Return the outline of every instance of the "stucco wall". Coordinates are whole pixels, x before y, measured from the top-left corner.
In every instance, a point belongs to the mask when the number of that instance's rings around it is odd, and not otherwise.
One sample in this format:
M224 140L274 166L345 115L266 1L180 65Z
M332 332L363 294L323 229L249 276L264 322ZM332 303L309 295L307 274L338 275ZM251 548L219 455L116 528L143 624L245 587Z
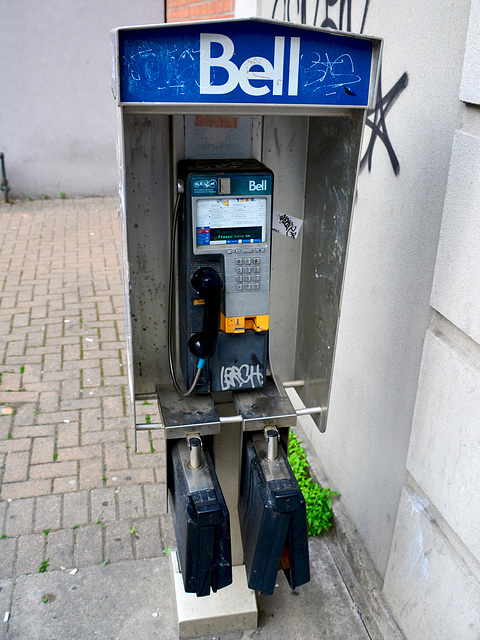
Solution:
M0 151L4 151L11 196L58 196L61 191L68 196L117 194L118 190L118 174L116 156L116 120L114 102L111 91L111 72L109 31L117 26L164 22L164 0L139 0L135 2L104 0L100 3L93 0L70 2L55 0L41 3L31 0L1 3L0 38L1 46Z
M480 637L480 547L479 502L480 435L480 281L478 274L480 255L479 213L480 209L480 83L478 55L478 36L480 25L480 0L473 0L472 5L459 99L465 102L463 123L454 136L431 299L432 317L425 341L407 463L407 480L398 514L384 588L385 594L398 621L408 638L458 638L475 640Z

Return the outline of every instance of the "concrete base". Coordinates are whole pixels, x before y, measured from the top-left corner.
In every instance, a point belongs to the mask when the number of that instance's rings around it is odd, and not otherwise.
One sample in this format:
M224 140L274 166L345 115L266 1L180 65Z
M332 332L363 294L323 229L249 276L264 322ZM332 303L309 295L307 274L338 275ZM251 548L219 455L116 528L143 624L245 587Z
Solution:
M257 625L258 613L255 592L248 588L245 569L244 565L233 567L233 580L232 584L208 596L199 598L193 593L185 593L176 550L170 551L172 566L178 622L179 636L182 640L204 635L217 635L221 633L251 629L255 629Z

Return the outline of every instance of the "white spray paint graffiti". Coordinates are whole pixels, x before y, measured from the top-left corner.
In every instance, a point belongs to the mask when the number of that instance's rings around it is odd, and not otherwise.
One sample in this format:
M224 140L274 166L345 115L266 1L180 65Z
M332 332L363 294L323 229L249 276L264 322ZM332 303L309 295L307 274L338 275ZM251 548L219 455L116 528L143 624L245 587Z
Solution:
M221 386L224 391L249 385L253 388L263 385L263 374L260 370L260 365L252 365L244 364L240 366L233 365L228 367L221 367ZM254 384L256 380L258 384Z

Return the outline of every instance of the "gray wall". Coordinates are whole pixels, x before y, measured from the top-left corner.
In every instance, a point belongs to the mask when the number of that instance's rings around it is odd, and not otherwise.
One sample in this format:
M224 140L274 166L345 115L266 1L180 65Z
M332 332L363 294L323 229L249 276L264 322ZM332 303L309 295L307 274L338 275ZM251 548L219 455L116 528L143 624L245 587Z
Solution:
M385 581L384 592L408 638L425 637L477 640L480 636L480 539L479 532L480 496L480 246L479 216L480 208L480 60L479 56L480 0L473 0L472 5L461 85L457 100L464 103L463 120L454 137L430 304L432 308L431 321L426 333L407 464L408 475L403 489Z
M74 2L51 0L40 2L33 0L0 1L0 66L1 80L0 103L0 149L5 155L8 179L13 197L57 196L63 191L67 196L110 195L118 193L118 174L116 156L116 119L114 102L111 91L111 71L109 33L112 28L125 25L159 23L164 19L164 0L139 0L132 2L109 0L78 0Z

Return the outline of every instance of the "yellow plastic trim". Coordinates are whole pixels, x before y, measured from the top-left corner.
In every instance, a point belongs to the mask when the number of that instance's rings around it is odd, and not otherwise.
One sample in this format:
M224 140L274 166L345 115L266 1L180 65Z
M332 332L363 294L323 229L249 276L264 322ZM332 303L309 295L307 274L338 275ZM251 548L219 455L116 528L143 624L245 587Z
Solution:
M262 315L246 317L234 317L226 318L222 312L220 315L220 329L227 333L243 333L247 330L251 330L252 329L258 332L264 331L268 331L269 327L269 315Z

